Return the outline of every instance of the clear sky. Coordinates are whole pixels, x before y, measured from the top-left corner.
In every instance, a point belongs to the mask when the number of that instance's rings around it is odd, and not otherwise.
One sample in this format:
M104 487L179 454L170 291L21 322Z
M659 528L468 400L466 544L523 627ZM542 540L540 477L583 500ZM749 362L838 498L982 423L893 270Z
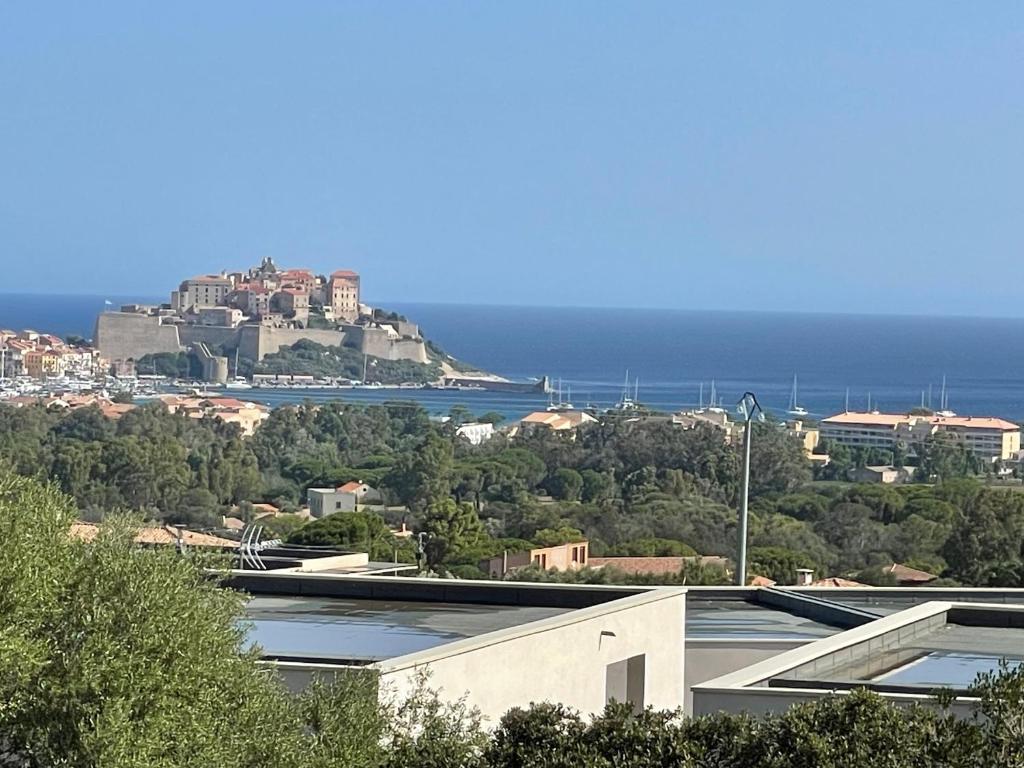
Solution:
M1017 2L596 2L284 2L42 3L0 3L0 290L162 295L188 274L245 266L268 254L285 265L357 269L372 300L1023 315L1024 235L1024 4Z

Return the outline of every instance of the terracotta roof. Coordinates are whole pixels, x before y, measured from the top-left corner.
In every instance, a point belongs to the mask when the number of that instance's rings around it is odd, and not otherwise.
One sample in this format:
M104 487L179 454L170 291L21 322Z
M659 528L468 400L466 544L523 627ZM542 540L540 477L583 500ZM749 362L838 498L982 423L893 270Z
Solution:
M349 493L354 492L360 489L364 485L357 481L351 481L337 488L337 492Z
M522 419L520 423L546 426L554 430L562 430L580 426L584 423L596 422L595 418L584 411L561 411L557 412L547 411L538 411L530 414Z
M356 272L349 270L337 270L331 273L331 278L344 278L348 279L357 278L360 276Z
M937 416L930 419L931 423L941 426L980 429L996 429L1006 431L1020 431L1020 425L1000 418L990 417L947 417Z
M749 586L760 587L770 587L775 586L777 582L761 575L754 575L749 582Z
M997 417L945 416L938 415L930 416L918 416L902 414L889 414L870 412L845 412L822 419L821 424L841 424L878 426L895 428L901 424L928 423L938 426L975 429L996 429L1006 431L1019 431L1020 425Z
M857 412L846 412L822 419L821 424L866 424L876 426L886 426L894 428L899 424L907 421L908 417L904 415Z
M885 568L885 572L894 576L899 583L926 583L936 579L936 575L898 563L893 563L892 565Z
M216 536L194 532L168 525L158 527L147 527L140 530L135 538L135 543L146 544L154 544L173 545L177 542L179 531L185 544L189 546L203 546L236 548L238 542ZM72 524L70 531L70 536L87 541L93 540L99 534L99 526L95 524L78 522Z
M99 403L99 407L104 416L113 419L117 419L129 412L137 408L136 404L129 403L111 403Z
M200 275L188 279L184 282L230 282L229 278L218 275Z
M818 587L836 587L840 588L853 587L866 587L871 586L865 584L839 577L831 577L815 581L809 586Z
M712 556L687 557L683 556L662 556L660 557L589 557L588 564L594 568L609 566L630 574L642 574L663 575L679 573L687 563L697 563L704 566L726 567L728 561L724 557Z

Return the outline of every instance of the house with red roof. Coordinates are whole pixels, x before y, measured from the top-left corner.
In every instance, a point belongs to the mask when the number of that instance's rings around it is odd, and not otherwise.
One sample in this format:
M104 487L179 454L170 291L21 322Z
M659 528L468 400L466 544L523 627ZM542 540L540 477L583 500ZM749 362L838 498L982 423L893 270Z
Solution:
M307 492L307 499L311 515L316 519L333 513L359 511L360 507L369 506L378 506L383 504L383 497L380 491L365 483L358 481L352 481L334 488L310 488Z

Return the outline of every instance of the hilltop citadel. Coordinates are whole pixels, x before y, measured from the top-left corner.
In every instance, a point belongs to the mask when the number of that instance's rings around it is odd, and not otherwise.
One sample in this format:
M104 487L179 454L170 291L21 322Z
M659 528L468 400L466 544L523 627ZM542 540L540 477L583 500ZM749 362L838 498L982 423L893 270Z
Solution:
M265 356L305 339L327 346L345 346L378 359L426 364L431 362L418 326L395 314L388 314L361 302L359 275L351 270L338 270L323 276L305 268L279 269L270 258L264 258L260 265L246 271L201 275L184 280L165 305L123 305L119 311L104 312L96 319L95 345L114 368L131 364L150 354L191 352L202 362L205 379L223 382L233 370L231 359L262 360Z

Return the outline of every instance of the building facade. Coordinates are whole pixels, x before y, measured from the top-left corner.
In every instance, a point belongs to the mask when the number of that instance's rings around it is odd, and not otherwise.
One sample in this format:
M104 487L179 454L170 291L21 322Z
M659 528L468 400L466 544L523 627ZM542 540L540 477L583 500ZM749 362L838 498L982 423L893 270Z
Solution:
M506 552L501 555L481 561L478 567L492 578L503 578L519 569L533 565L543 570L553 570L562 571L577 570L586 566L589 561L589 543L584 540L548 547L539 547L528 550L513 552Z
M820 423L820 439L855 448L876 448L892 450L899 446L912 455L915 445L939 433L951 435L968 450L983 459L990 461L1014 459L1020 451L1020 425L1002 419L987 417L964 417L938 414L921 416L872 412L846 412L823 419Z
M355 321L359 317L360 295L360 279L358 274L349 270L338 270L331 274L328 284L328 295L330 299L330 305L335 319L350 322Z
M233 281L226 275L202 275L185 280L181 283L178 290L172 293L172 308L181 311L186 311L195 307L211 307L224 304L228 295L234 288Z
M383 502L383 497L379 491L365 483L354 481L335 488L310 488L307 492L307 500L311 515L315 518L323 517L331 514L357 511L360 506L379 505Z

